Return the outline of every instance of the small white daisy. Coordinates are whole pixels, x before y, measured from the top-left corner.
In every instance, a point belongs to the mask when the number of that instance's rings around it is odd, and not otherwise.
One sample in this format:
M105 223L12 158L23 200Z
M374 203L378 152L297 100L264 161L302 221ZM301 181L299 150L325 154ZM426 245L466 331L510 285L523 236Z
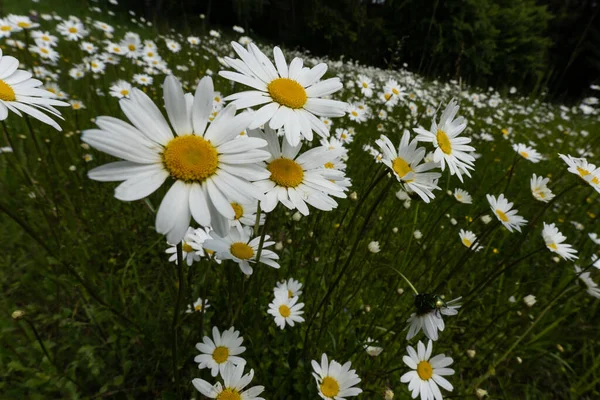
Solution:
M220 333L217 327L212 328L213 338L205 336L202 343L197 343L195 348L203 354L197 355L193 360L199 364L198 369L211 368L211 376L215 377L219 372L223 373L225 366L231 364L238 366L242 366L247 363L240 355L247 349L241 346L243 339L236 330L232 327L227 330Z
M475 242L477 239L476 235L472 232L461 229L459 233L459 236L463 245L468 248L469 248L474 251L479 251L483 248L481 245L477 244L473 247L472 247Z
M472 198L470 194L466 191L462 189L458 188L456 188L453 193L454 196L457 201L464 204L472 204Z
M351 397L358 396L362 391L359 387L353 387L362 381L355 372L357 371L350 369L352 363L349 361L343 365L334 360L328 361L327 355L323 353L320 364L314 360L311 363L313 370L313 375L317 383L318 393L320 397L326 400L343 400L347 397Z
M298 303L299 297L288 297L288 292L276 291L274 297L273 301L269 304L269 308L267 312L273 316L276 324L279 327L283 330L287 323L291 328L296 323L305 322L304 318L301 315L305 312L301 310L304 306L304 303Z
M220 373L223 379L223 385L219 382L213 385L204 380L197 378L192 380L193 386L203 395L211 399L226 400L265 400L261 397L257 397L264 391L264 386L254 386L246 390L243 389L253 380L254 372L251 368L250 373L243 375L245 365L239 365L227 364Z
M403 356L403 361L412 371L406 373L399 379L404 383L408 383L408 389L412 392L410 397L415 398L420 395L421 400L442 400L443 398L438 385L448 391L452 391L453 387L449 381L443 376L453 375L455 371L448 367L453 363L453 359L442 354L431 357L432 351L432 341L430 340L426 346L419 340L416 351L412 346L407 346L407 350L408 356Z
M297 297L302 294L301 288L303 284L293 278L290 278L286 281L277 282L275 289L274 287L274 292L281 291L287 293L288 298Z
M486 197L494 214L499 221L511 232L514 229L521 233L521 227L528 221L517 214L518 210L512 210L513 204L506 199L503 194L500 194L497 199L491 195L486 195Z
M531 192L534 198L539 201L545 202L549 202L549 201L556 196L552 192L547 186L548 182L549 182L549 178L544 178L541 176L538 177L536 174L533 174L530 182L530 186Z
M556 253L564 259L567 260L571 260L579 258L576 255L577 251L569 244L563 243L566 239L566 237L560 233L558 229L554 223L550 224L546 224L544 221L543 225L542 236L548 249L552 252Z
M186 313L190 313L199 312L203 313L207 310L206 309L210 308L210 305L206 299L203 300L203 299L199 297L196 301L194 301L192 305L188 304L187 308Z

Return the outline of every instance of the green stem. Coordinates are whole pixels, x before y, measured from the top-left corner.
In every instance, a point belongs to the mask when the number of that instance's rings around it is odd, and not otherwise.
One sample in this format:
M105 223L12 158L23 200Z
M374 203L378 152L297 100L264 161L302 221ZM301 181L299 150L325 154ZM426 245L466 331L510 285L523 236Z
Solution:
M417 290L405 275L395 268L390 266L389 268L391 269L400 275L405 281L413 291L416 294L414 295L419 295L418 291Z
M178 291L175 305L172 326L172 348L173 372L175 383L175 387L177 398L181 398L180 393L180 379L178 365L178 329L180 311L184 290L183 255L182 244L181 242L176 245L177 257Z

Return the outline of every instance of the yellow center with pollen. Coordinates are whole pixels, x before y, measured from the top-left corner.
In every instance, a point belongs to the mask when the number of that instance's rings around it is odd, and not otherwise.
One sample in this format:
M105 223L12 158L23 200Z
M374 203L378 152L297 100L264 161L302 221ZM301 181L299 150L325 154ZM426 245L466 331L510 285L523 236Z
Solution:
M0 30L3 31L11 31L12 29L12 27L7 25L5 25L1 27Z
M235 213L234 219L237 220L238 220L243 216L244 212L243 208L240 204L236 203L231 203L231 205Z
M398 95L400 94L398 93L400 93L398 89L394 88L393 87L392 92L393 94Z
M498 209L496 211L497 216L499 217L501 221L506 222L510 221L509 220L509 219L504 212Z
M304 172L301 166L292 159L282 157L272 161L268 164L267 168L271 174L270 179L280 186L294 188L298 186L303 182Z
M32 25L30 23L22 21L17 24L20 28L28 28Z
M202 310L202 304L199 304L194 307L195 311L196 311L198 312Z
M334 164L332 162L328 162L324 164L324 167L327 169L334 169Z
M279 312L282 317L286 318L290 316L291 315L291 311L289 307L286 305L281 305L279 308Z
M332 398L338 394L340 390L339 384L337 380L329 376L328 376L323 379L323 380L320 386L321 393L326 397L331 398Z
M386 101L389 100L391 100L389 99L393 96L389 93L385 93L384 96L384 97Z
M520 154L521 155L525 158L529 158L529 154L527 152L523 151L521 151Z
M217 172L218 162L218 154L216 149L210 142L199 136L191 135L174 137L166 146L162 156L163 163L170 175L176 179L188 182L202 182Z
M394 159L392 163L392 167L393 169L400 178L402 178L408 174L408 173L413 171L413 170L407 162L403 159L399 157L395 159Z
M419 376L422 380L430 380L433 374L433 369L431 365L428 361L421 361L417 366L417 372Z
M462 239L463 244L467 247L471 247L472 243L469 239L465 238Z
M367 82L363 82L362 85L364 88L368 88L368 83Z
M438 130L436 136L437 142L440 149L446 154L451 154L452 152L452 146L450 140L445 132L441 130Z
M275 102L293 109L298 109L303 107L307 101L308 98L304 87L294 80L287 78L279 78L272 81L267 85L267 89L271 97Z
M130 44L129 43L128 48L130 51L134 51L136 50L136 46L132 44Z
M15 93L13 89L10 85L6 83L2 80L0 80L0 100L7 101L15 101L16 97Z
M239 392L234 388L225 388L224 390L217 395L216 399L219 400L241 400L242 398Z
M288 289L288 298L292 298L293 297L293 293L292 291Z
M129 91L125 89L124 89L120 91L121 95L126 96L130 95L129 94Z
M552 244L548 244L547 247L551 249L556 251L557 249L558 251L558 248L556 244L554 243L550 243Z
M254 251L252 247L245 243L241 242L235 242L230 246L230 250L231 254L239 259L246 260L251 259L254 255Z
M75 27L71 27L67 30L71 33L77 33L77 29Z
M357 115L359 114L355 111L351 111L351 114L355 117L359 116Z
M229 356L229 350L227 347L223 346L217 346L213 352L212 356L216 363L221 364L227 361L227 360Z
M184 242L182 248L183 251L187 253L195 252L194 251L194 249L186 242Z

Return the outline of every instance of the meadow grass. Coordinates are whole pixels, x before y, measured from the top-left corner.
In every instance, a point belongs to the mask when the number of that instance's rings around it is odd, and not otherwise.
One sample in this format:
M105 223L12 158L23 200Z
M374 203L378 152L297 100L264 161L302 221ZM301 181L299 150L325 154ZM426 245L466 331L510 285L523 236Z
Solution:
M423 333L406 341L406 321L415 310L415 298L407 279L419 293L435 293L447 301L462 296L459 314L445 318L446 326L433 350L453 358L452 392L443 392L447 398L475 398L487 391L491 399L596 398L600 391L599 300L589 295L574 269L575 263L599 280L592 256L600 254L600 246L587 234L598 233L599 193L582 179L569 171L557 153L599 161L598 108L591 99L581 106L567 107L489 90L463 87L457 82L427 81L406 70L383 70L284 51L289 62L294 54L303 57L306 65L328 63L327 77L339 76L345 87L332 97L351 103L366 119L361 123L348 116L330 119L332 136L340 138L348 152L346 175L353 183L335 210L327 212L311 208L308 217L278 205L258 233L272 236L281 269L257 264L248 278L232 260L218 263L207 257L179 271L164 252L169 246L154 227L155 213L168 188L162 187L145 200L124 203L114 198L116 184L93 181L87 177L88 170L116 159L86 146L81 140L81 131L93 128L95 117L106 115L126 119L108 88L120 78L129 82L146 67L125 58L99 72L86 71L80 80L69 76L70 69L96 58L80 49L79 43L59 38L57 63L47 63L9 39L28 42L23 31L1 39L2 54L15 56L26 70L37 65L36 75L62 98L82 101L85 109L62 108L61 133L31 118L21 118L11 113L3 123L2 146L13 148L0 154L0 241L0 279L3 295L0 299L0 398L203 398L190 383L196 377L215 383L207 369L197 369L195 345L216 326L221 330L234 326L244 336L246 366L255 370L254 384L264 385L266 399L298 399L319 398L310 363L325 354L342 363L351 361L361 379L362 398L373 399L411 396L400 377L409 370L402 359L408 346L424 340ZM374 142L383 133L397 146L404 131L428 126L452 98L457 99L478 157L472 175L461 182L446 169L430 204L406 192L381 161ZM192 94L199 79L210 73L223 97L245 89L216 74L224 68L217 58L234 55L228 41L241 35L226 28L218 38L197 31L202 43L194 48L175 30L159 35L136 17L115 16L78 6L58 14L78 16L91 33L85 39L103 51L104 32L91 26L96 19L115 26L114 43L131 30L154 42L169 69ZM281 331L267 312L276 282L293 277L302 283L305 322ZM528 222L520 232L508 232L494 215L485 195L505 195ZM577 251L578 261L565 261L549 250L541 235L543 222L555 224ZM546 203L535 200L529 186L533 173L550 179L549 187L557 197ZM388 79L396 79L407 94L394 106L387 107L379 98ZM163 111L164 70L152 69L153 84L142 88ZM544 157L534 164L512 149L515 142L531 145ZM211 303L205 312L181 312L200 296ZM478 241L469 249L459 239L459 229L474 231ZM61 21L40 19L40 29L61 37L54 28ZM361 74L372 79L373 97L361 94ZM462 204L453 196L457 187L472 195L472 204ZM384 350L375 357L365 351L368 337ZM6 3L4 13L24 13L23 3ZM165 47L165 37L177 41L183 48L176 54ZM35 6L40 13L53 11L54 6L46 2ZM180 289L185 304L173 315ZM379 242L380 252L368 250L372 241ZM536 304L525 304L527 295L535 295ZM273 45L259 45L269 57Z

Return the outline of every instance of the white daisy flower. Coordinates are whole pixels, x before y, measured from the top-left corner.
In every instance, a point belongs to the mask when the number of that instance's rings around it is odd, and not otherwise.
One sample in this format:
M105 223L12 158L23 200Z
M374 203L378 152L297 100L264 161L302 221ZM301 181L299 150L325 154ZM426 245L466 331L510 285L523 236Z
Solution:
M554 223L550 224L546 224L544 221L543 225L542 236L548 249L552 252L556 253L564 259L567 260L571 260L579 258L576 255L577 251L569 244L563 243L566 239L566 237L560 233L558 229Z
M441 116L438 125L434 117L429 131L421 128L416 128L414 132L418 133L417 141L428 142L434 143L435 149L433 161L441 163L442 172L445 168L446 163L452 175L457 175L460 181L463 182L462 173L470 177L469 170L473 170L473 163L476 159L470 154L476 150L467 144L471 142L471 138L459 137L466 127L466 120L462 117L454 119L459 109L456 100L452 99L447 106Z
M134 74L133 79L136 83L142 86L147 86L152 85L153 81L153 77L149 75L145 74Z
M276 243L273 241L269 241L270 235L265 235L262 249L259 260L256 259L258 253L260 241L260 237L251 238L251 230L248 226L240 230L236 227L232 227L227 235L223 237L219 236L216 232L210 232L211 239L204 241L204 248L214 251L218 259L225 260L232 260L237 263L244 274L249 275L253 274L253 268L249 265L252 263L260 262L277 269L281 266L275 261L280 258L276 253L265 248Z
M445 325L442 315L452 316L457 314L461 305L459 304L461 297L455 299L448 302L445 302L436 295L424 293L415 296L415 305L417 312L412 314L407 321L408 325L407 341L411 339L422 329L424 333L430 340L438 341L438 331L444 331Z
M301 295L302 293L301 289L303 284L293 278L290 278L286 281L278 282L274 290L275 293L279 291L286 293L288 298L297 297Z
M210 232L209 228L204 229L200 228L196 229L189 227L182 241L182 248L183 258L190 267L194 262L198 262L200 258L205 256L205 252L202 244L211 237L208 232ZM169 261L177 264L177 258L176 245L173 245L166 250L166 254L171 254Z
M600 235L596 234L598 233L588 233L588 236L595 244L600 245Z
M21 31L22 29L14 24L6 18L0 18L0 38L9 38L12 33Z
M190 313L199 312L203 313L207 310L206 309L210 308L210 305L206 299L203 300L203 299L199 297L196 301L194 301L192 305L188 304L187 308L186 313Z
M462 189L458 188L456 188L453 193L454 196L457 201L464 204L472 204L472 198L470 194L466 191Z
M382 352L384 348L377 346L373 345L377 342L371 338L367 338L365 343L363 346L368 355L375 357L379 356Z
M9 110L21 117L23 112L42 122L51 126L60 131L61 127L54 121L43 112L45 112L62 119L61 114L54 106L67 106L70 104L55 99L56 95L42 88L42 82L32 78L32 73L18 69L19 65L19 61L15 58L11 56L3 56L1 48L0 50L0 121L5 120L8 116Z
M301 310L304 306L304 303L298 303L299 297L288 297L288 292L276 291L273 300L269 305L268 313L272 315L277 326L283 330L287 323L291 328L296 323L305 322L304 318L301 315L305 312Z
M350 369L352 363L349 361L343 365L334 360L328 361L327 355L323 353L320 364L314 360L311 363L313 370L313 375L317 383L318 393L320 397L326 400L343 400L348 397L358 396L363 391L359 388L354 386L358 384L361 380L354 369Z
M513 144L513 149L522 157L534 163L538 163L542 159L542 155L533 148L524 144Z
M356 82L361 91L362 94L366 97L372 97L373 93L373 85L372 80L368 77L364 75L358 75L358 78Z
M48 32L36 31L34 31L30 33L32 37L36 43L37 44L41 44L52 47L56 46L58 43L58 38Z
M502 193L497 199L491 195L486 195L486 197L494 214L501 223L511 232L514 229L521 233L521 227L528 221L517 214L518 210L511 210L513 204L506 199Z
M288 65L281 50L277 47L273 49L275 65L251 42L246 50L239 43L231 42L240 59L223 58L226 64L237 71L219 71L220 76L251 87L255 90L238 93L229 96L224 100L231 101L240 109L263 105L255 114L249 128L255 129L269 122L268 126L272 129L277 130L283 127L287 141L293 146L298 146L302 137L310 141L313 137L313 131L324 137L329 135L328 129L318 117L339 117L344 115L346 103L322 98L342 89L342 84L338 77L319 81L327 71L327 64L321 63L312 68L304 68L302 59L296 58Z
M142 50L144 46L143 46L139 35L129 32L125 36L123 40L119 43L119 47L124 51L124 55L128 58L139 58L142 54Z
M569 166L568 171L578 176L600 193L600 167L596 167L595 165L590 163L584 158L575 158L569 155L565 156L566 155L559 154L560 158Z
M582 272L581 268L576 265L574 267L576 275L577 273L580 280L586 285L586 289L587 293L593 297L600 299L600 288L593 280L590 276L590 271Z
M468 248L469 248L474 251L479 251L483 248L481 245L477 244L473 247L472 246L475 242L477 239L476 235L472 232L461 229L459 232L459 236L463 245Z
M181 84L173 76L167 76L164 86L164 98L168 116L176 134L171 129L159 109L146 94L137 89L133 89L129 99L120 99L120 106L133 125L112 117L97 117L96 123L100 129L85 130L81 139L97 149L124 160L107 164L92 170L88 174L91 179L102 181L124 181L115 190L115 197L124 201L132 201L142 199L155 191L170 177L175 181L160 204L156 218L156 231L166 235L168 243L178 243L183 239L192 218L202 226L211 226L224 236L229 228L218 223L221 219L216 217L213 225L211 215L219 213L228 219L233 219L235 214L230 201L242 198L249 202L262 199L263 193L247 180L268 177L268 171L255 164L270 156L267 152L258 149L267 145L264 140L256 138L237 139L239 132L245 128L250 117L247 113L235 115L235 106L226 107L207 128L209 116L212 110L213 84L208 76L199 82L194 96L184 94Z
M223 385L219 382L213 385L201 379L197 378L193 379L192 383L197 390L205 396L211 399L226 400L265 400L261 397L257 397L264 391L264 386L254 386L246 390L243 389L253 380L254 372L252 368L249 373L244 375L244 365L239 365L227 364L223 369L221 373L223 380Z
M448 367L453 363L453 359L442 354L431 357L432 351L432 341L430 340L426 346L419 340L416 351L412 346L407 346L407 350L408 356L403 356L403 361L412 371L406 373L399 379L404 383L408 383L408 389L412 392L411 397L416 398L420 395L421 400L442 400L443 398L438 385L448 391L452 391L453 387L449 381L443 376L453 375L455 371Z
M375 142L381 149L383 154L383 158L382 162L393 171L398 181L411 191L416 193L427 203L435 197L431 190L439 189L437 182L441 175L439 172L428 172L440 165L435 162L429 162L421 163L426 153L425 149L421 147L417 148L418 143L417 139L410 140L410 133L405 131L401 140L397 152L391 142L384 134Z
M531 192L533 196L536 200L544 202L548 202L555 197L551 190L547 187L548 181L549 183L549 178L544 178L541 176L538 177L536 174L533 174L530 182L530 186Z
M195 362L199 363L198 369L210 368L212 377L216 377L220 370L222 375L227 364L231 364L238 366L244 366L246 362L240 355L247 349L242 346L243 338L239 336L239 332L233 326L221 334L216 326L212 328L213 339L207 336L203 336L203 343L196 343L196 349L202 353L194 358Z
M56 26L57 31L68 41L77 41L88 35L88 32L80 21L70 20L65 20Z
M24 16L11 14L7 16L8 21L13 25L25 30L33 29L39 27L39 23L34 23L28 16Z
M121 99L122 98L129 98L132 90L132 85L124 80L117 80L109 89L109 94L114 97Z
M532 307L537 301L536 296L530 294L530 295L525 296L523 299L524 302L528 307Z

